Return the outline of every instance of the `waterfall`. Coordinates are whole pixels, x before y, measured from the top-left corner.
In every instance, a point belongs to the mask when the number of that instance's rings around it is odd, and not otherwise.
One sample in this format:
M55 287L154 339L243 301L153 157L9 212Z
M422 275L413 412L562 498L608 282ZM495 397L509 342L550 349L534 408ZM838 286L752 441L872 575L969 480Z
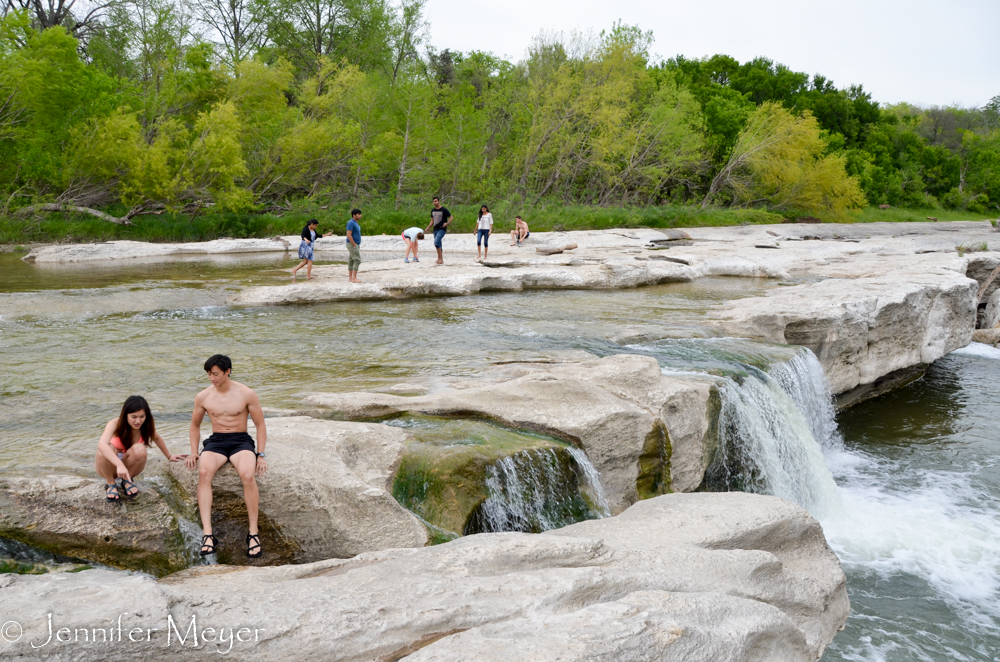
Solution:
M542 448L526 450L498 460L487 467L486 488L489 496L484 500L470 518L464 533L510 531L539 532L562 527L581 520L606 517L610 514L597 471L583 452L574 448Z
M575 465L579 472L578 476L580 483L581 492L590 497L591 508L596 514L596 518L610 517L610 508L605 496L600 480L600 475L587 456L582 450L571 446L568 451L575 461Z
M768 373L793 400L808 422L814 439L824 448L842 448L843 441L836 422L834 400L821 365L816 357L810 350L803 348L789 361L773 365L768 369Z
M719 447L714 462L706 473L706 485L713 490L737 490L775 495L799 504L817 516L839 509L840 499L832 474L825 461L822 445L837 445L840 439L835 420L832 399L821 367L812 352L803 348L790 361L772 364L766 371L747 365L747 373L739 382L730 378L720 378L721 409L719 420Z

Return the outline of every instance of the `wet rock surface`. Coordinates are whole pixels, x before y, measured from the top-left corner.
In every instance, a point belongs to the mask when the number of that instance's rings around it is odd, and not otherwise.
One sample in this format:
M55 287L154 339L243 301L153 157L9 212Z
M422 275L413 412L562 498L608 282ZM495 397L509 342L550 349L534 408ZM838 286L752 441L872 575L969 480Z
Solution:
M190 561L176 511L147 481L139 480L140 494L135 498L112 504L105 499L104 479L92 479L66 475L52 475L41 477L6 477L0 480L0 537L12 539L61 556L76 557L114 567L140 570L156 575L164 575L187 567Z
M639 499L674 490L685 491L697 488L711 459L711 380L693 377L685 379L663 375L655 358L636 355L617 355L602 359L562 364L512 364L500 366L484 375L483 383L439 391L431 395L408 397L379 393L314 394L307 398L308 403L341 418L354 419L387 417L406 412L440 416L485 417L515 428L538 431L567 441L583 450L598 472L612 513L620 512Z
M804 510L777 498L744 494L666 495L638 503L617 517L585 522L543 534L479 534L434 547L366 553L355 558L272 568L207 567L188 570L162 579L92 570L71 574L0 578L0 600L25 625L21 640L0 643L0 660L33 653L29 643L45 643L48 613L57 629L105 628L123 613L124 640L113 645L51 640L45 652L47 660L199 659L226 649L243 659L279 660L298 659L304 650L324 659L353 660L472 660L654 660L816 660L848 617L844 575L819 526ZM168 648L168 615L178 630ZM192 621L198 632L198 648L190 642ZM129 641L135 627L142 636Z

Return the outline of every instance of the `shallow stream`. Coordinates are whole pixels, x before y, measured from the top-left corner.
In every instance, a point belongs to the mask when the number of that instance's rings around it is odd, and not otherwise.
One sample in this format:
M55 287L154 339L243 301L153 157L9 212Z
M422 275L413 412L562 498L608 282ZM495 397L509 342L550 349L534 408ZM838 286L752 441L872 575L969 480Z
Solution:
M706 371L730 381L733 429L761 428L753 439L773 439L773 446L804 438L806 445L780 451L798 453L796 470L779 475L780 464L758 448L758 468L772 481L749 486L798 500L819 518L848 575L852 617L823 660L1000 660L1000 469L997 464L999 404L992 391L1000 376L1000 351L978 346L942 358L920 382L817 424L828 414L810 415L824 407L808 365L783 348L756 350L717 339L648 343L648 334L698 338L713 335L699 324L717 302L761 294L776 281L724 278L622 291L549 291L295 307L233 308L225 301L243 285L281 283L296 261L280 256L241 256L156 263L129 262L110 266L25 265L14 255L0 253L0 471L91 473L97 436L128 394L141 393L151 401L159 428L174 451L185 452L192 397L208 384L200 364L217 351L233 357L235 378L255 388L268 408L299 408L304 393L378 388L414 380L432 389L455 378L475 377L487 363L555 359L583 350L600 355L626 351L653 354L668 371ZM766 420L754 414L765 399L774 410ZM777 358L792 367L763 375Z

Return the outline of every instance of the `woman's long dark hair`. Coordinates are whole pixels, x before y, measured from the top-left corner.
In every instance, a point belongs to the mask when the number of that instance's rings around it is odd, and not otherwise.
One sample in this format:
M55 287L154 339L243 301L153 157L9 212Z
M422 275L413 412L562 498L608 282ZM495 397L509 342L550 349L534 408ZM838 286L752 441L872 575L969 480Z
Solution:
M485 213L489 213L489 209L487 205L483 204L480 209L479 211L479 215L477 220L481 219L484 213L483 208L487 209Z
M128 422L128 414L134 413L141 410L145 412L146 418L140 428L140 433L143 443L148 446L152 444L156 433L153 416L147 402L142 396L132 395L127 398L124 404L116 427L115 434L120 440L124 448L128 450L133 444L132 426Z

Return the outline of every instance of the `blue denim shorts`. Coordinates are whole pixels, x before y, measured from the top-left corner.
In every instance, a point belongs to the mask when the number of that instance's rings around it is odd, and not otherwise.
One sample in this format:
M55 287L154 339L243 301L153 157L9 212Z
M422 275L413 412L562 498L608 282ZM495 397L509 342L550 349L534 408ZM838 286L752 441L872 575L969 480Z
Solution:
M442 248L442 241L446 233L446 229L438 229L434 231L434 244L435 248Z

